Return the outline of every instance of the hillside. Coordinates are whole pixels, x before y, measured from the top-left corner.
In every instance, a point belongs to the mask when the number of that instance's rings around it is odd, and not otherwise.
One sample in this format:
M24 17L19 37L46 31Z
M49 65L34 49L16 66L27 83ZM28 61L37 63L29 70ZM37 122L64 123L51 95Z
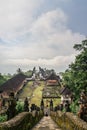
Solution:
M43 91L46 86L45 85L45 81L37 81L39 82L33 81L29 81L25 87L23 89L19 96L19 100L22 101L24 101L25 98L28 97L30 105L34 103L39 106L40 106L41 98L42 100ZM54 104L54 105L58 105L56 104L60 103L60 97L58 98L53 98ZM45 105L47 100L49 103L51 98L47 99L49 98L44 98Z

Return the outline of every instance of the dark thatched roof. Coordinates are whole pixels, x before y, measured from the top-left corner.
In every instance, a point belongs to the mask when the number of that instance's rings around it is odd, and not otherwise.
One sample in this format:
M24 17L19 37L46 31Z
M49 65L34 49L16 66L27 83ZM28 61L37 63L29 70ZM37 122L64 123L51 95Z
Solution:
M52 73L48 78L47 76L46 80L55 80L59 81L60 77L58 76L54 73Z
M12 78L10 79L0 86L0 91L2 91L5 92L3 91L7 92L12 91L16 91L18 88L22 83L25 79L27 77L23 74L21 73L19 74L18 74Z
M64 87L60 90L60 94L63 95L71 95L72 93L70 89L66 87Z

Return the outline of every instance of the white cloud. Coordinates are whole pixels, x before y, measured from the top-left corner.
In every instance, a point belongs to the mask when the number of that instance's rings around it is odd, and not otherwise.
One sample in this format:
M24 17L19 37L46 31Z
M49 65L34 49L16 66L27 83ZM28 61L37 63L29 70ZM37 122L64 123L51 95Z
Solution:
M50 57L48 58L55 57L57 55L68 55L74 53L73 46L76 43L81 41L84 37L84 36L79 33L74 33L68 28L67 27L67 21L68 19L66 15L61 9L56 9L58 10L53 10L49 12L43 14L39 17L38 18L33 24L31 28L32 38L34 38L34 42L35 42L37 46L35 46L36 50L39 50L39 52L40 52L42 52L44 58L45 56ZM40 50L41 48L41 51L40 51ZM40 54L42 54L40 53L38 53Z
M61 67L59 66L65 64L63 63L68 63L69 64L72 60L73 59L74 61L75 55L71 55L69 56L58 56L51 58L53 59L48 59L40 58L35 60L31 59L10 59L4 62L7 64L12 65L14 65L19 64L23 66L30 65L37 65L35 66L43 65L52 66Z
M42 58L34 60L32 59L22 59L24 58L20 59L10 59L6 61L4 61L4 64L7 64L7 66L11 66L12 69L12 66L16 68L15 70L17 70L17 67L26 68L28 71L29 67L32 68L33 68L33 66L39 67L40 66L45 67L43 68L47 67L53 69L51 68L55 68L57 72L61 72L59 71L63 70L61 71L66 70L64 69L68 67L68 63L69 65L71 61L72 62L73 59L74 61L75 55L72 55L68 56L57 56L51 59L42 59Z
M18 1L14 0L7 0L9 1L3 0L4 1L0 0L0 36L4 38L5 39L11 39L17 37L17 35L22 35L25 31L26 33L26 29L29 29L31 25L33 20L34 20L35 10L38 10L38 8L40 5L42 1L43 0L16 0Z
M54 33L58 33L56 32L61 31L65 29L65 26L64 26L67 20L67 17L61 9L56 9L58 10L53 10L45 13L38 17L38 18L33 24L31 30L32 34L38 37L38 35L42 36L39 38L43 38L44 36L47 37L45 36L49 37L48 36L47 34L51 34L50 35Z
M67 27L68 20L68 16L59 8L52 10L47 11L43 11L38 14L38 10L42 8L41 4L45 1L43 0L17 0L19 1L12 0L8 0L8 3L6 0L0 1L0 35L1 39L5 41L4 45L0 45L0 59L1 63L0 64L0 68L2 68L6 66L6 65L15 68L18 66L25 67L23 68L27 68L30 66L42 66L53 67L61 71L65 69L68 64L74 60L75 52L73 49L73 44L81 42L84 38L84 36L77 32L72 32L72 30L71 29ZM10 71L9 68L8 71Z

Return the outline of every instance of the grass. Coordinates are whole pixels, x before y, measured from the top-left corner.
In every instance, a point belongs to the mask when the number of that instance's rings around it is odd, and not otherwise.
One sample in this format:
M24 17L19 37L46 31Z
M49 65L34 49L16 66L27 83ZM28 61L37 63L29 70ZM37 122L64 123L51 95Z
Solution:
M59 104L60 104L61 100L61 98L56 98L58 99L53 99L54 105L55 106Z
M33 81L30 81L24 88L20 95L19 94L19 99L20 99L24 101L24 100L27 96L30 100L30 104L31 104L35 103L36 105L40 105L40 102L42 98L42 90L44 86L44 82L41 81L39 85L35 85L33 88Z
M33 90L31 86L33 85L33 81L30 81L23 89L23 90L19 96L19 100L20 99L24 100L26 97L30 98L32 96Z
M39 81L38 80L39 84L35 84L34 88L33 85L33 81L30 81L24 88L22 93L20 94L19 98L23 100L21 101L24 101L25 97L29 97L29 102L31 106L31 104L35 104L39 106L40 106L40 104L42 97L42 91L44 87L44 81ZM59 103L60 105L60 98L54 98L52 99L53 101L54 106L58 105ZM49 103L51 99L50 98L48 99L44 99L44 104L46 105L47 100Z
M39 86L33 91L33 95L30 103L32 103L30 104L34 103L39 106L40 106L40 104L42 97L42 91L44 86L44 82L41 82L40 86Z
M47 96L46 92L49 92L51 97L51 94L53 97L53 94L55 98L56 97L60 96L59 92L60 86L46 86L44 89L43 95L46 96Z

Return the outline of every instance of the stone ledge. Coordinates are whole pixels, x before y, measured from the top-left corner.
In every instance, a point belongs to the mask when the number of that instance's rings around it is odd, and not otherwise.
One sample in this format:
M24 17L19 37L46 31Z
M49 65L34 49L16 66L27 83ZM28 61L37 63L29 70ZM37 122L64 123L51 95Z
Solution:
M43 114L41 113L38 114L38 116L34 116L34 118L31 113L27 112L22 112L24 113L21 113L16 116L10 120L2 123L0 123L0 130L27 130L28 129L29 130L31 128L42 118Z
M87 130L87 123L82 120L78 117L72 113L66 112L68 113L60 112L62 111L59 111L55 112L51 112L51 116L53 119L58 125L59 126L63 129L70 130L75 130L73 129L78 130Z

